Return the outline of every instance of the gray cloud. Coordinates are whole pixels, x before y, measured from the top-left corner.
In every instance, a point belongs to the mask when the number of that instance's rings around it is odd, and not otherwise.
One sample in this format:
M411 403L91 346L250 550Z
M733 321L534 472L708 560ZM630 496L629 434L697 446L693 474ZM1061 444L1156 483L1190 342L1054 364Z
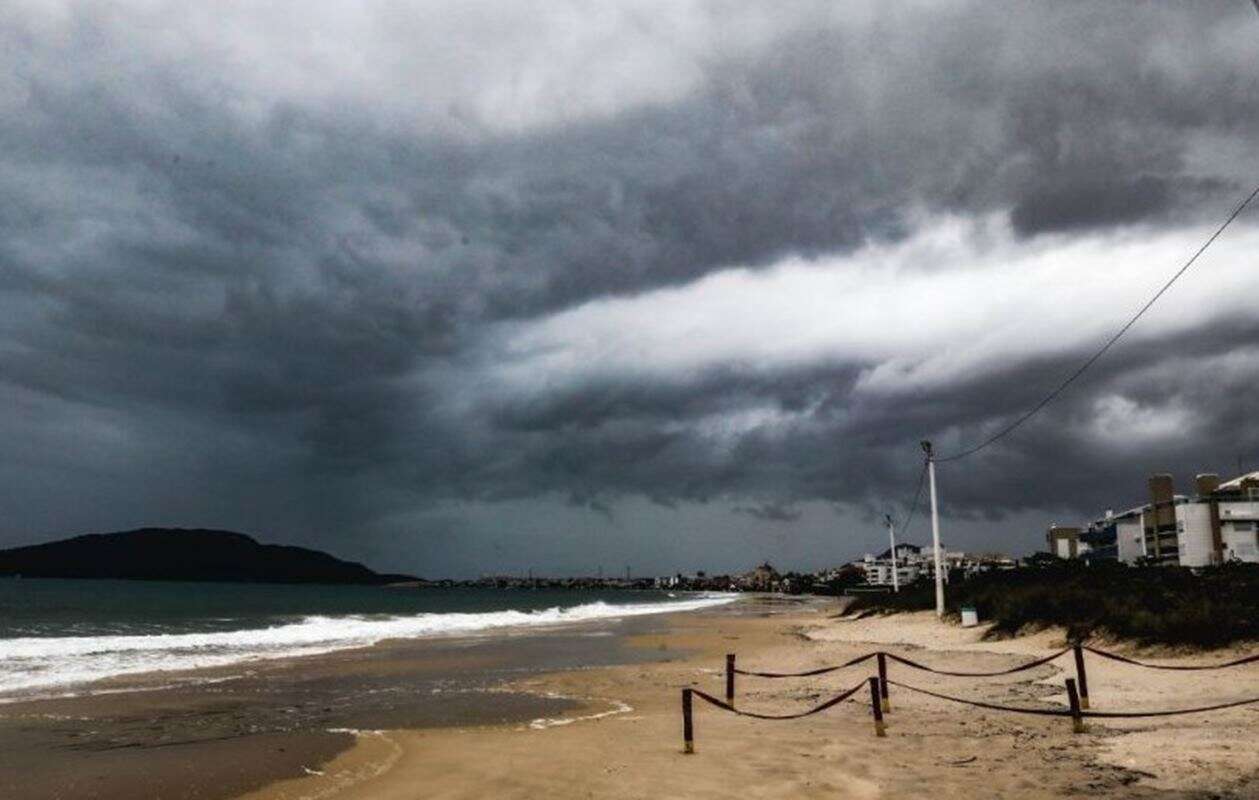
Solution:
M799 509L779 502L770 502L755 506L739 506L735 508L736 513L746 514L756 519L769 522L783 522L788 523L798 521L804 513Z
M1018 237L1075 236L1127 226L1186 227L1220 215L1250 181L1233 154L1253 152L1259 88L1252 61L1259 22L1242 2L1182 6L1022 3L996 15L985 3L831 12L829 4L793 3L760 45L696 52L694 81L629 87L646 99L616 105L616 91L555 90L581 107L545 102L516 126L487 123L475 84L453 100L419 74L357 80L353 71L291 73L291 61L247 69L212 54L252 46L201 18L176 14L167 22L196 46L172 55L154 32L73 6L59 22L25 6L10 10L0 44L9 78L0 91L0 385L15 412L0 422L0 435L17 444L0 472L10 478L2 538L136 523L212 523L264 528L285 539L341 544L387 519L453 502L487 504L534 499L602 511L600 525L626 524L615 504L638 496L663 505L718 502L757 518L793 523L798 502L838 502L875 515L912 490L918 439L967 442L1032 403L1080 353L1029 354L1025 362L936 387L929 395L873 398L853 386L879 359L731 366L664 378L604 377L514 397L475 383L496 325L528 322L586 302L683 285L733 267L768 268L789 256L833 256L910 237L925 215L1007 215ZM1092 510L1151 468L1191 471L1259 448L1243 422L1253 411L1253 360L1215 374L1206 365L1254 342L1253 320L1223 319L1115 353L1092 379L1019 436L947 477L949 513L980 519L1038 509ZM1150 409L1175 401L1195 410L1195 441L1151 444L1131 452L1094 439L1098 398L1116 394ZM713 436L696 431L753 410L773 409L781 421ZM272 36L260 23L258 37L277 52L304 47ZM499 50L468 23L469 47ZM660 534L636 529L646 553ZM667 52L686 52L691 28Z

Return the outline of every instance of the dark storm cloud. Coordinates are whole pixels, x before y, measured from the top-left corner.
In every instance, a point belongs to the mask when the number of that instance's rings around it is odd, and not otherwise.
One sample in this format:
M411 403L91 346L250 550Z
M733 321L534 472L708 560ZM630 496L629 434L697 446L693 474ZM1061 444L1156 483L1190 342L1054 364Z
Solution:
M772 502L754 506L740 506L735 508L736 512L748 515L759 520L770 522L797 522L801 517L803 512L797 508L777 502Z
M564 380L530 396L480 397L476 361L494 324L529 320L594 299L676 286L733 266L764 267L786 256L837 254L910 236L920 214L1007 214L1019 236L1097 231L1124 224L1185 225L1220 214L1244 185L1228 154L1254 148L1259 88L1253 53L1257 22L1244 4L1020 4L995 13L988 4L924 5L848 19L802 3L769 48L723 52L702 61L702 79L680 98L514 130L462 124L454 114L414 128L385 114L393 99L360 93L334 103L250 97L248 81L160 50L154 31L113 25L81 8L54 29L12 10L0 43L15 81L0 88L0 377L13 407L0 432L39 454L39 473L13 490L40 500L6 525L7 535L79 524L55 511L58 498L82 493L180 516L181 499L194 494L259 508L226 516L272 526L293 537L337 536L369 514L389 513L451 497L484 502L548 495L600 510L626 494L666 503L730 499L746 514L790 523L796 502L825 498L883 511L889 485L913 487L917 439L927 435L968 441L1031 403L1079 354L1058 354L940 387L930 395L877 402L852 391L857 375L875 361L725 368L661 379ZM1222 324L1136 353L962 476L949 489L958 514L1097 504L1095 467L1107 476L1184 466L1229 445L1253 403L1241 389L1216 395L1183 387L1184 376L1141 378L1174 351L1220 357L1254 340L1252 329ZM1175 391L1202 416L1198 451L1117 456L1069 428L1109 386L1157 406ZM776 423L700 434L744 412L770 409Z

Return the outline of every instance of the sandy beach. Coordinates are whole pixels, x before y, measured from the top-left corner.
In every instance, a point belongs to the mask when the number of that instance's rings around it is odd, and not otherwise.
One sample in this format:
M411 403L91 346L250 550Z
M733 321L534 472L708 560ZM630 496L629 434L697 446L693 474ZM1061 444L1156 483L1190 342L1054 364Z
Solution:
M224 800L284 778L307 774L356 742L355 729L432 729L457 726L525 723L541 717L564 715L578 706L575 701L508 688L519 676L672 657L627 647L627 637L658 624L648 617L638 620L501 631L493 635L439 637L391 641L375 646L297 658L258 660L214 669L126 675L39 699L0 699L0 797L40 800L69 797L112 800L152 797Z
M579 707L558 720L435 730L359 731L356 744L312 775L280 782L245 796L253 800L310 798L649 797L1039 797L1259 797L1259 754L1252 742L1259 707L1156 720L1090 722L1088 733L1076 736L1063 718L1005 715L902 692L894 693L886 738L874 737L867 692L822 714L795 721L765 721L736 717L700 702L696 707L696 754L682 754L679 688L690 686L721 696L723 655L734 651L746 669L802 670L845 660L879 646L952 670L994 670L1013 666L1063 646L1061 635L1051 631L1013 640L985 643L979 630L938 624L930 613L850 622L835 618L832 605L768 614L697 613L673 616L666 631L634 637L633 645L646 651L685 651L684 660L547 674L518 684L512 688L578 700ZM1089 664L1094 709L1174 708L1259 694L1259 670L1248 667L1223 672L1159 673L1092 658ZM1073 671L1069 656L1033 671L979 681L892 670L892 678L952 695L1044 709L1064 704L1063 678ZM838 673L794 680L738 679L738 705L771 713L804 709L869 676L868 664ZM1197 661L1221 660L1225 654L1216 652Z
M798 671L838 663L879 648L946 670L1001 670L1063 648L1062 632L1048 631L1005 641L983 641L982 629L965 629L918 614L855 620L840 617L835 601L746 598L731 607L498 640L393 643L365 650L271 664L200 688L117 693L7 705L0 710L0 736L7 736L0 770L5 798L247 798L251 800L527 797L925 797L1115 797L1152 798L1259 797L1259 751L1252 744L1259 706L1164 719L1090 720L1086 734L1073 734L1068 718L1008 714L963 706L893 687L886 739L874 736L868 690L820 714L787 722L743 718L696 701L694 755L683 755L679 690L688 686L722 697L724 654L734 652L745 670ZM1185 707L1259 695L1259 667L1184 673L1152 671L1090 657L1089 682L1094 710L1140 710ZM1069 655L1032 670L996 678L950 678L891 665L891 679L958 697L1030 708L1063 708L1063 680L1075 672ZM875 665L870 662L827 675L783 680L738 676L737 706L770 714L804 710L870 677ZM1222 661L1239 650L1198 655L1142 651L1142 658L1182 664ZM275 726L276 714L307 715L290 725Z

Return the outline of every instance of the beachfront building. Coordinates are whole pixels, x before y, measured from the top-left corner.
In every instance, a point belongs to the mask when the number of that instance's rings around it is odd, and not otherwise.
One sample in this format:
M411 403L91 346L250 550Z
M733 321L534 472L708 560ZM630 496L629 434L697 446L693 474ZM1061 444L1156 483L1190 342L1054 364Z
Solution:
M1077 527L1061 526L1053 523L1047 533L1048 551L1060 558L1067 559L1081 557L1090 548L1087 544L1080 541L1081 530Z
M1150 502L1117 514L1111 511L1081 529L1052 526L1047 536L1050 552L1062 558L1082 558L1086 560L1115 560L1130 564L1141 562L1172 566L1203 567L1230 561L1259 562L1259 472L1252 472L1221 484L1218 475L1207 473L1195 476L1195 493L1192 497L1175 494L1172 475L1164 474L1152 475L1148 483Z
M1222 486L1217 475L1208 473L1195 476L1196 496L1188 497L1174 493L1172 476L1165 474L1152 476L1149 481L1151 503L1145 507L1142 523L1143 534L1144 559L1160 564L1190 567L1201 567L1222 563L1225 559L1219 505L1218 492Z
M1259 470L1239 477L1219 485L1214 493L1221 541L1223 560L1230 561L1259 562Z
M1085 545L1088 560L1115 560L1131 565L1147 555L1144 525L1146 506L1140 506L1117 513L1108 509L1102 518L1090 522L1080 533L1080 540Z
M1159 474L1150 477L1148 483L1151 500L1143 521L1145 537L1146 558L1155 563L1174 566L1181 564L1182 538L1179 533L1187 528L1185 519L1181 519L1177 511L1189 503L1189 498L1175 494L1172 475ZM1186 553L1191 549L1186 547Z
M1080 531L1080 543L1085 552L1081 556L1088 563L1118 560L1118 552L1117 531L1104 528L1099 530L1093 523Z

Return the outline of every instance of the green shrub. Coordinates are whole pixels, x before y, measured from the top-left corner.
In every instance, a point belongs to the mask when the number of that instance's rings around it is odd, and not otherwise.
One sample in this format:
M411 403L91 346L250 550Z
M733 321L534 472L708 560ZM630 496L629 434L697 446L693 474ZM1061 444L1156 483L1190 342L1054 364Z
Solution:
M1051 568L985 573L964 581L951 581L946 592L948 613L957 615L962 606L976 606L982 620L994 623L989 636L1011 636L1022 630L1056 626L1066 627L1069 637L1107 636L1133 640L1141 644L1187 645L1206 648L1259 638L1259 564L1232 564L1193 572L1183 568L1157 567L1128 567L1117 564L1092 565L1066 561ZM922 581L895 594L858 595L849 608L859 614L899 612L934 608L934 586Z

